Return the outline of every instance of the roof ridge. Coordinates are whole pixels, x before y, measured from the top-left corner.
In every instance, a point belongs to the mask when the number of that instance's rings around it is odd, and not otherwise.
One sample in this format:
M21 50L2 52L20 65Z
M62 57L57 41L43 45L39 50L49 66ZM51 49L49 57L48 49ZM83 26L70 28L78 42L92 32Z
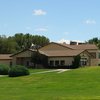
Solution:
M59 43L54 42L50 42L56 44L57 44L64 47L71 49L73 49L72 46L71 48L69 44L68 43L69 46Z

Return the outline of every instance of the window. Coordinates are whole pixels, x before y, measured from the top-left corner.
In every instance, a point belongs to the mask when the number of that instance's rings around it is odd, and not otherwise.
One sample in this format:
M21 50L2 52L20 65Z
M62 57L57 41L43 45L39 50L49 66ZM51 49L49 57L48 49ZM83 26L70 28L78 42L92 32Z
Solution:
M57 59L55 62L55 66L59 66L59 61Z
M100 59L100 51L98 54L98 58Z
M87 64L87 58L81 58L80 63L81 66L86 66Z
M61 66L64 66L65 65L65 61L63 60L61 60L60 63Z
M54 61L50 61L50 66L54 66Z

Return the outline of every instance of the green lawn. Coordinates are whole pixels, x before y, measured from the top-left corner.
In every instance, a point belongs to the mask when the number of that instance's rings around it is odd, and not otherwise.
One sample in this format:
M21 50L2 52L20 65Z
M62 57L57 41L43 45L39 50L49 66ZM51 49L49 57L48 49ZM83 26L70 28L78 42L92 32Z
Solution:
M27 76L21 77L12 78L6 77L0 77L0 100L91 100L89 99L96 100L100 100L100 68L98 67L91 67L89 68L82 68L68 71L63 73L59 73L59 74L56 72L41 74L35 74ZM35 69L34 71L30 71L33 73L33 72L37 72Z

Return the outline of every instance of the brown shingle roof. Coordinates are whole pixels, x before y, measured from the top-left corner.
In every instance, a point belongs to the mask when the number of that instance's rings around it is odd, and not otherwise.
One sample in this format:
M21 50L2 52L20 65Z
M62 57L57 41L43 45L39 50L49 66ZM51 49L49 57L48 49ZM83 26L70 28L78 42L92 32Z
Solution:
M0 60L9 60L13 58L9 57L12 55L10 54L0 54Z
M46 45L47 46L50 44L56 44L62 46L66 48L72 49L73 51L73 49L69 44L65 44L61 43L52 42ZM43 48L42 46L40 49ZM45 46L44 45L44 47L45 47Z
M11 54L10 57L12 57L19 54L28 50L34 52L32 51L37 51L33 49L25 49L23 50L22 50L14 54Z
M60 44L66 46L67 46L73 49L82 50L87 50L94 49L98 49L98 47L96 45L92 44L87 44L75 45L64 44Z
M69 57L70 55L70 57L79 55L79 54L83 52L85 50L59 50L55 51L41 51L39 52L49 57Z

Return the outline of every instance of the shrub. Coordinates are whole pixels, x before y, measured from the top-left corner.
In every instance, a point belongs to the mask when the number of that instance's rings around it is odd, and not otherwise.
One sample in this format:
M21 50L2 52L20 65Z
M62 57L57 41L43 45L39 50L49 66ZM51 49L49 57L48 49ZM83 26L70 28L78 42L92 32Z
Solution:
M8 65L0 64L0 75L8 75L9 67Z
M12 66L9 71L9 77L13 77L22 76L29 75L29 71L28 68L25 67L20 65L16 65L18 66Z
M79 68L80 66L80 59L81 59L80 55L76 56L74 58L73 65L72 63L73 68Z

